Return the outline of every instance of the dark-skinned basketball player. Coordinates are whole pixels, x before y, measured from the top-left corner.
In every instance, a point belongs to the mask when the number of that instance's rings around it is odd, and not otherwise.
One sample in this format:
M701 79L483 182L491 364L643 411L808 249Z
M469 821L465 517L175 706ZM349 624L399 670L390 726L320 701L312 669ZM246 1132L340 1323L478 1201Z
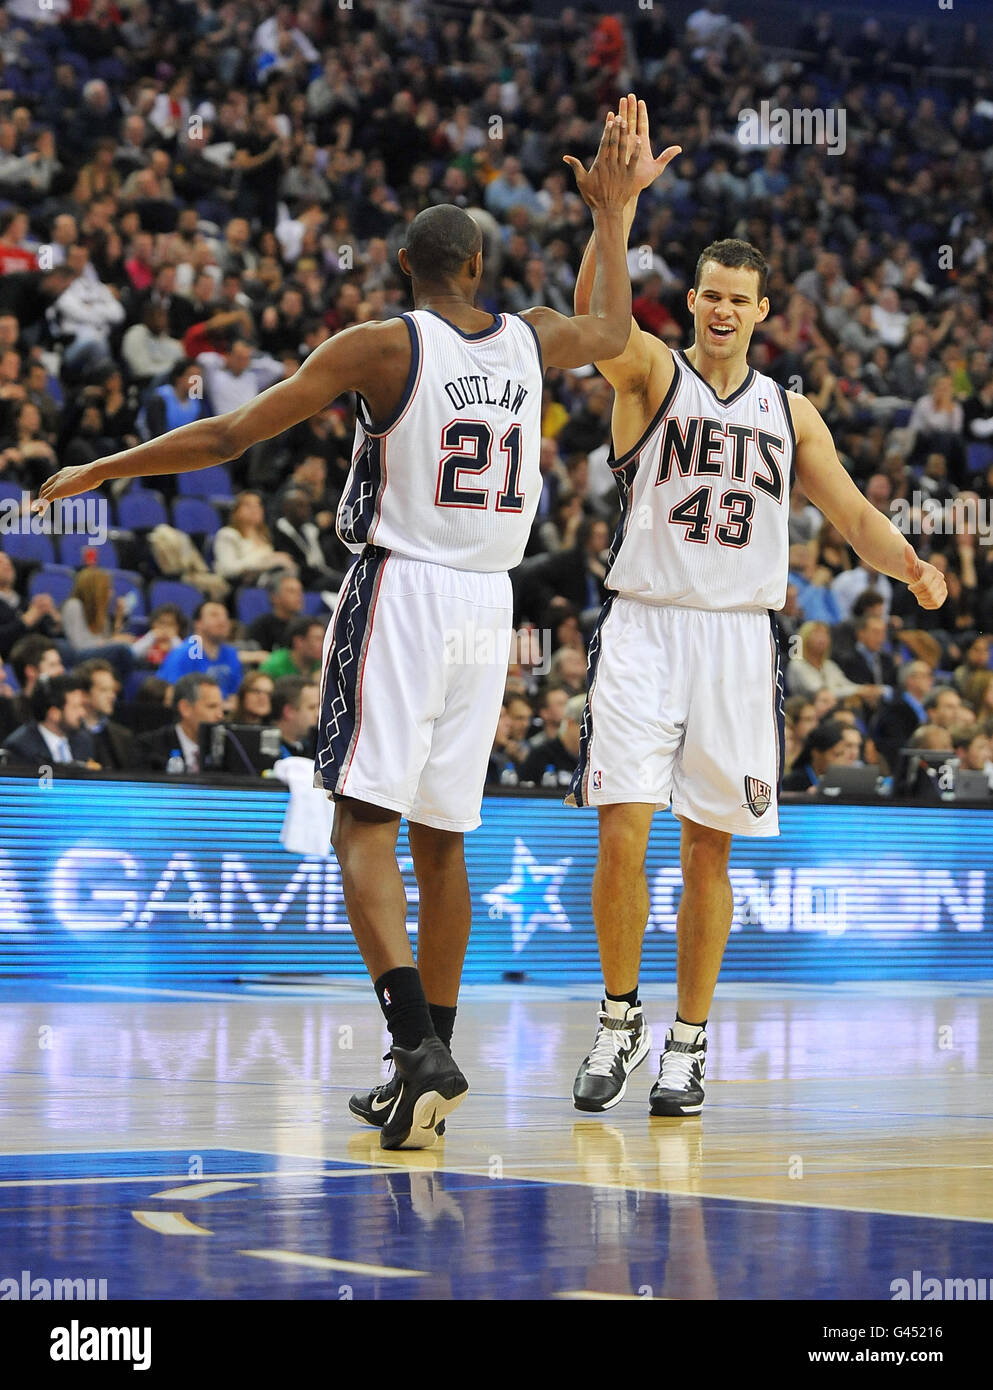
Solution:
M112 479L177 473L224 463L306 419L347 390L359 395L354 456L337 515L338 534L358 556L345 581L325 639L315 783L336 798L332 843L338 858L349 920L391 1033L394 1074L388 1082L351 1098L354 1116L379 1128L384 1149L430 1147L469 1088L449 1049L471 914L462 836L478 825L484 778L503 693L512 631L511 569L522 559L542 488L539 464L543 368L579 366L620 353L627 339L632 304L621 210L633 195L637 140L610 112L592 169L568 158L593 217L598 259L588 313L570 319L542 306L518 315L494 315L474 307L482 270L481 232L465 211L448 204L427 209L414 218L398 261L412 282L415 310L399 318L347 328L313 352L294 375L232 412L191 424L130 450L55 474L42 488L39 508ZM406 929L407 904L395 847L401 818L406 817L419 896L417 969ZM487 660L477 658L479 632L492 639Z

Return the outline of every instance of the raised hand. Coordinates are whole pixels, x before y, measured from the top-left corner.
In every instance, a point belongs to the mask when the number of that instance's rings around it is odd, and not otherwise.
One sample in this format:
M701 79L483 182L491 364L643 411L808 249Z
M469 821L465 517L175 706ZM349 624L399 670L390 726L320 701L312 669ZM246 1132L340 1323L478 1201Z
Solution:
M944 576L936 567L920 559L908 542L905 551L906 580L910 591L923 609L932 610L941 607L947 596L947 588Z
M571 156L564 156L564 161L573 168L580 194L591 209L620 212L629 199L636 195L635 174L640 143L639 137L611 112L607 116L598 152L591 169L587 172L579 160Z
M618 116L626 122L629 128L633 128L640 142L636 161L635 174L636 191L640 192L651 185L682 150L679 146L668 147L657 157L653 157L651 152L649 120L646 103L631 93L619 100Z

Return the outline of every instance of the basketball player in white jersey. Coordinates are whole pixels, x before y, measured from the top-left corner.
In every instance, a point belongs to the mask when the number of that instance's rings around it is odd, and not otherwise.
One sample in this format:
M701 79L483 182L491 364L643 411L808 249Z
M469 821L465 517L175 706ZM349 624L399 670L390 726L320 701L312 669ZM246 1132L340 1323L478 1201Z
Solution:
M62 470L45 483L36 509L111 479L182 472L225 462L309 417L346 390L360 394L353 462L337 515L338 533L358 556L345 581L325 639L315 783L337 799L332 835L349 919L391 1032L395 1076L349 1103L357 1118L380 1128L383 1149L430 1147L469 1088L449 1049L471 913L462 835L478 825L486 767L503 695L513 623L509 570L521 561L540 495L540 420L543 368L572 368L621 352L627 339L632 301L621 212L633 192L638 139L610 114L591 170L567 156L594 219L597 265L588 313L570 320L546 308L496 317L473 306L483 267L480 229L464 211L449 204L426 209L413 220L398 260L412 282L415 310L392 320L350 327L316 350L294 375L246 405L86 466ZM419 894L418 971L408 942L405 892L395 850L401 816L405 816Z
M943 578L860 493L837 458L830 434L812 403L748 367L746 356L753 329L768 313L765 258L747 242L726 239L702 252L687 302L694 319L694 345L676 353L632 322L626 350L598 367L614 388L611 460L624 511L609 557L606 601L590 646L588 693L579 760L568 803L599 808L599 853L593 884L593 909L605 986L597 1039L575 1078L574 1103L581 1111L605 1111L623 1098L628 1075L647 1055L651 1042L638 997L639 960L650 905L644 865L653 812L669 805L680 820L684 888L677 919L677 1012L649 1100L652 1115L697 1114L703 1105L707 1018L732 918L732 894L727 867L732 835L778 835L777 794L782 771L783 695L772 611L784 606L787 585L789 492L794 471L806 494L870 567L907 583L923 608L938 608L946 597ZM641 136L637 188L647 188L679 151L675 146L652 159L646 106L629 95L618 112ZM596 251L590 244L576 284L576 311L586 304ZM634 219L637 194L625 210L625 237Z

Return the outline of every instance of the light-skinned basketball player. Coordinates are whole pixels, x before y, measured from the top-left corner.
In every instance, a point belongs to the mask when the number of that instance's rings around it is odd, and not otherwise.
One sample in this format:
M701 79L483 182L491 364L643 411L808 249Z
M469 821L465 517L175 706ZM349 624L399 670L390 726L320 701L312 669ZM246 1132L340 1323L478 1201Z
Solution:
M486 767L503 695L513 619L509 571L523 556L542 487L539 465L542 369L578 367L621 351L626 343L632 303L621 211L633 193L638 140L610 112L591 171L569 156L580 191L593 212L597 264L588 313L571 319L546 308L495 316L473 305L482 272L481 234L474 220L453 204L431 207L414 218L398 260L411 281L415 310L397 319L347 328L314 352L294 375L233 412L190 424L133 449L58 473L45 483L35 509L113 479L179 473L226 462L310 416L347 390L360 394L352 467L336 517L339 535L359 557L348 572L325 638L315 783L337 799L332 833L349 920L391 1033L394 1076L349 1102L357 1119L380 1128L383 1149L431 1147L469 1088L449 1050L471 914L462 835L478 825ZM418 969L406 929L407 902L395 850L401 817L405 815L418 890Z
M727 868L732 835L778 835L777 796L782 769L782 693L772 612L784 605L787 583L789 490L793 471L807 495L871 568L907 583L922 608L938 608L945 599L945 580L858 490L837 458L830 433L813 404L749 368L746 357L754 326L767 317L766 262L757 247L727 239L702 250L687 301L696 329L692 347L677 353L633 323L625 352L597 366L616 391L611 421L612 464L624 511L610 554L606 600L590 648L588 693L579 760L568 802L599 809L599 850L591 897L605 987L595 1043L576 1076L573 1102L581 1111L605 1111L622 1100L630 1072L646 1057L652 1044L638 996L641 950L650 904L644 864L653 813L669 804L681 823L683 891L677 918L677 1014L666 1038L649 1104L653 1116L698 1114L704 1102L707 1019L732 919L733 899ZM628 95L618 112L641 135L637 187L648 188L680 150L674 146L653 159L646 106ZM591 242L576 285L575 311L587 305L596 252ZM625 237L635 217L637 193L625 210Z

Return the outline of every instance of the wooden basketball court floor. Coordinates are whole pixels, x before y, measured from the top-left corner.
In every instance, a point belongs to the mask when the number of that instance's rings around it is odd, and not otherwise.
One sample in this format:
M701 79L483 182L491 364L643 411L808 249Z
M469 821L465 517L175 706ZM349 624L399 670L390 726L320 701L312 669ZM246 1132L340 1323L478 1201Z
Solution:
M993 1278L993 983L720 986L711 1021L708 1098L701 1118L651 1119L646 1105L658 1051L635 1073L622 1103L603 1116L583 1116L571 1106L574 1071L593 1040L596 1004L591 991L512 986L467 988L460 1008L454 1049L473 1089L433 1151L388 1154L346 1111L349 1092L379 1081L387 1039L369 987L353 983L168 988L5 981L0 987L0 1281L4 1297L24 1296L33 1279L103 1279L112 1298L481 1299L891 1299L898 1279ZM646 989L646 1014L660 1046L674 1005L672 988Z

